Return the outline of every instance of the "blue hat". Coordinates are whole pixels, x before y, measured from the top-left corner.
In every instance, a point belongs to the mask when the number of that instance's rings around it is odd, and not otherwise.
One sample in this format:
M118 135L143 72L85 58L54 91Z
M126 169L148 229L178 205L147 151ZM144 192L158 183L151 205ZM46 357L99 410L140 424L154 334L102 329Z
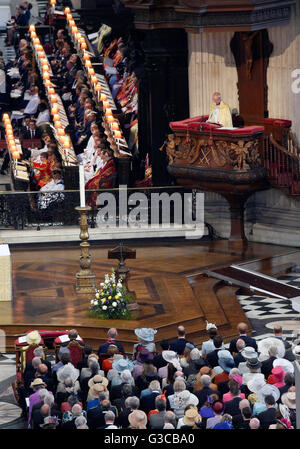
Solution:
M154 340L154 336L157 332L158 331L151 328L138 328L134 330L135 333L139 339L145 341L150 342Z
M229 373L231 370L231 369L235 367L235 363L233 359L229 358L227 359L219 359L219 365L225 372Z
M119 372L126 370L132 371L134 367L133 363L128 359L118 359L112 363L112 368L117 370Z

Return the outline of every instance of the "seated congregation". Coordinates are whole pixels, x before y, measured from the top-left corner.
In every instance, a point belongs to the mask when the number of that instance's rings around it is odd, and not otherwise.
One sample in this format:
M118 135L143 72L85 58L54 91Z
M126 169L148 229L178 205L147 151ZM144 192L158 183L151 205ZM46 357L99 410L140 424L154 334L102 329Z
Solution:
M6 91L9 100L4 112L8 113L13 126L14 135L18 137L22 147L21 161L29 171L29 184L24 186L24 190L39 191L44 195L37 196L36 205L39 210L62 201L62 194L58 197L45 192L68 189L73 188L66 185L65 173L66 159L57 137L55 117L57 106L52 106L50 91L46 89L28 32L25 37L15 44L16 58L5 65ZM55 35L53 39L49 34L38 36L48 59L49 69L52 73L51 82L54 87L53 92L61 99L65 112L65 135L69 136L76 156L75 164L84 164L86 190L95 190L105 188L113 188L118 186L118 161L116 156L117 148L115 141L105 127L104 114L92 90L82 56L77 51L66 29L54 30ZM124 137L128 142L128 148L133 154L137 152L137 82L129 55L129 50L122 37L116 37L107 26L106 33L101 36L101 41L96 41L97 53L97 61L103 63L104 71L108 86L112 89L112 96L115 102ZM8 149L3 149L4 160L1 169L1 174L9 174L10 156ZM91 193L87 201L91 205L95 205L96 196ZM131 178L130 183L140 185L141 181Z
M149 328L137 328L134 332L137 339L131 354L126 354L115 327L108 330L107 339L96 351L84 342L75 329L50 335L48 331L30 331L15 344L21 355L18 374L14 386L15 393L30 429L193 429L296 429L296 397L294 371L294 361L299 359L300 349L300 333L296 335L291 345L282 336L282 328L278 325L274 326L274 336L257 341L249 335L246 323L239 323L238 328L239 337L235 338L226 346L215 324L207 323L208 340L202 343L201 349L186 338L186 329L178 325L178 336L175 340L154 342L157 330ZM54 340L56 360L51 363L47 360L47 345L51 336Z

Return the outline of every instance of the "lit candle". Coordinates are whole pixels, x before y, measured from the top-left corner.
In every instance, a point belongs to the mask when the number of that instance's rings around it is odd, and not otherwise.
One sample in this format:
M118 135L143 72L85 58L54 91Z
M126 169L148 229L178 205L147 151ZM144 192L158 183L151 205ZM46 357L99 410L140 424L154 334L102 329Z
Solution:
M108 107L105 111L105 115L108 116L112 116L112 110L109 108Z
M119 130L119 126L117 122L113 122L111 126L112 130Z
M70 21L69 19L69 25L70 27L75 26L75 22L72 18Z
M98 81L97 77L96 76L92 76L91 78L91 82L92 84L96 84Z
M101 92L100 101L102 101L103 102L107 100L107 98L106 94L102 93Z
M64 129L60 128L57 130L58 135L60 136L64 136L65 134L65 133ZM60 127L61 125L61 123L60 122L56 122L56 123L60 123Z
M53 121L56 122L60 121L60 117L57 113L53 115Z
M58 105L56 103L51 109L51 114L53 115L58 113L59 109Z
M54 96L55 94L55 89L53 87L49 87L48 90L48 95L50 96Z
M103 101L103 108L105 109L110 108L110 102L108 101Z
M90 55L89 57L88 53L84 52L83 55L83 60L87 61L88 60L90 59Z
M89 68L88 71L88 75L91 76L95 75L95 70L93 68Z
M91 68L92 66L92 64L90 60L86 60L85 63L85 67L87 68Z
M81 163L79 166L79 175L80 193L80 207L85 207L85 190L84 173L84 167Z
M35 31L35 26L34 25L30 25L29 27L29 31Z
M81 48L82 50L87 49L87 45L86 42L82 42L81 44Z
M72 18L72 14L68 14L70 13L66 14L66 18L68 21L72 20L73 16Z
M68 7L67 6L64 10L64 13L67 14L71 12L70 8Z
M73 34L78 32L78 30L77 26L73 26L72 25L71 30Z
M107 116L107 122L109 123L113 123L115 120L113 116Z
M37 35L35 31L33 31L30 33L31 39L38 37L37 36Z
M54 125L55 129L59 130L57 131L63 130L62 127L62 125L60 121L55 121ZM60 135L64 135L65 134L61 134L57 133Z
M120 131L118 130L114 130L114 134L116 138L121 138L122 135Z

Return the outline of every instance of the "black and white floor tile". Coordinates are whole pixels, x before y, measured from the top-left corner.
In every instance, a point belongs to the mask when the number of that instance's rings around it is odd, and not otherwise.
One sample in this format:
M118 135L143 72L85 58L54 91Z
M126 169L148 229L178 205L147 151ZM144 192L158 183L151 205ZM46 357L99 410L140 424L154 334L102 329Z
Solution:
M292 338L293 331L300 328L300 314L298 313L292 308L291 301L278 298L274 298L260 295L238 295L238 299L245 313L251 324L253 330L252 334L258 339L264 338L272 335L273 324L277 323L282 325L284 332L284 336L288 339ZM278 280L290 285L300 288L300 273L290 273L278 277Z

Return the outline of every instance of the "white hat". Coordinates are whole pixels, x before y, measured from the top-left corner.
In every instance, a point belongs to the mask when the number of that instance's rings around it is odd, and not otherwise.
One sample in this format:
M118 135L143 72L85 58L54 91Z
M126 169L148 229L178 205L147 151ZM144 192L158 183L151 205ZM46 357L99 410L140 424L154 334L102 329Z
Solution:
M285 373L289 372L290 373L294 373L294 367L292 363L288 360L283 358L278 358L273 361L273 367L280 366L285 372Z
M60 382L64 382L65 379L69 377L71 378L74 383L78 378L80 373L78 369L75 368L72 364L73 363L69 363L61 367L57 370L57 380Z
M150 328L138 328L134 330L134 331L138 338L141 340L150 342L154 340L154 336L157 332L157 330Z
M33 344L37 345L41 342L42 338L38 331L34 330L35 331L29 332L26 336L26 342L29 344Z
M262 387L263 388L266 384L266 382L264 378L260 376L254 376L252 379L247 382L247 387L250 391L254 393L258 393Z
M231 353L227 350L219 350L217 354L218 356L219 361L221 359L233 359L233 357Z
M162 355L163 359L169 363L172 363L175 368L179 371L181 371L181 366L179 361L178 354L174 351L168 350L164 350L166 351L162 351Z
M185 391L180 392L175 399L175 401L179 406L180 407L184 408L189 405L192 405L197 406L199 402L199 400L197 396L192 393L188 390L183 390Z
M292 351L296 358L297 359L299 360L300 358L300 344L299 344L295 346L294 347L292 350Z
M217 329L217 326L215 324L211 323L209 323L206 319L207 326L206 324L206 329L207 331L213 328L216 329Z
M258 358L258 354L253 347L249 346L247 346L241 351L241 355L247 360L250 359L254 359Z
M200 359L201 355L201 353L197 348L193 348L190 353L190 357L192 361Z
M264 400L267 395L271 395L274 397L275 401L276 402L277 402L280 396L280 392L278 388L275 385L267 384L261 388L258 392L258 396L261 403L264 403Z
M277 350L277 357L281 358L284 357L285 353L285 347L283 341L277 338L273 337L269 337L258 341L258 351L260 355L259 359L262 360L268 358L269 358L269 353L268 353L270 346L276 346Z

